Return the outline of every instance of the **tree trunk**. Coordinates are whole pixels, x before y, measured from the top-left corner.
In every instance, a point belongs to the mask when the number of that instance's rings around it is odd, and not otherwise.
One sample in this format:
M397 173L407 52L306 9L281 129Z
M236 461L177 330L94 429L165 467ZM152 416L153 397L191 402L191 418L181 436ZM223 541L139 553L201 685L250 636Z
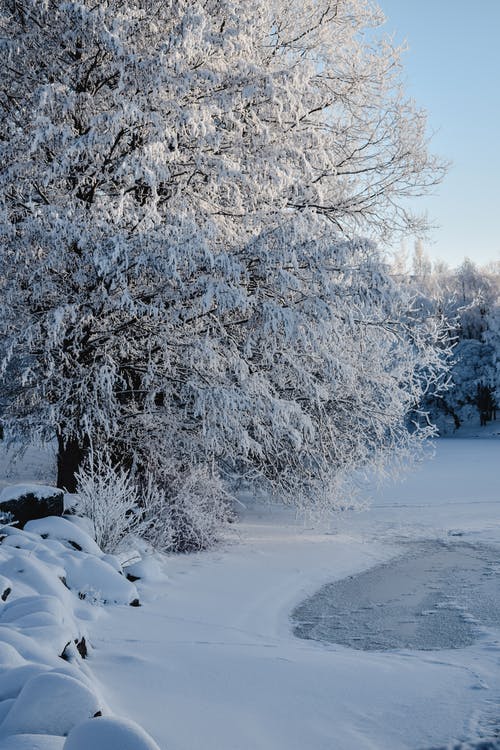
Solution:
M80 467L87 453L88 447L73 439L65 440L61 434L58 434L57 477L57 487L71 493L76 492L76 480L75 475Z

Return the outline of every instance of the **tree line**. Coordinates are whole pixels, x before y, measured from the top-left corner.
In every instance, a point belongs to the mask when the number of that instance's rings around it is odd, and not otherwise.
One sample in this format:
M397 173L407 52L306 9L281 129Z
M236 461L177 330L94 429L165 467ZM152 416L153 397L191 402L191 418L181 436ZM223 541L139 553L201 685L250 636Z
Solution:
M442 262L431 262L421 242L417 241L411 259L405 251L397 253L393 263L393 272L398 282L412 290L422 315L439 312L445 316L448 328L447 341L452 347L450 354L449 387L437 393L432 390L423 398L422 407L438 427L441 434L449 434L466 424L478 424L483 426L489 421L496 418L496 409L500 396L500 264L494 262L482 268L467 258L455 269Z

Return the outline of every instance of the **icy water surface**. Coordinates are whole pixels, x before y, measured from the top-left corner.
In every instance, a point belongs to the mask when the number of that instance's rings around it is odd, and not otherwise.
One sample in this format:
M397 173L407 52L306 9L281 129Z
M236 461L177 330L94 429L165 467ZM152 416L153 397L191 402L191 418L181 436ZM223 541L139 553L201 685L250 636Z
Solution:
M476 640L481 626L500 626L500 553L490 547L461 543L447 544L435 541L409 544L407 554L360 574L325 586L295 609L292 616L294 634L300 638L340 644L363 650L380 650L401 649L430 650L467 647Z

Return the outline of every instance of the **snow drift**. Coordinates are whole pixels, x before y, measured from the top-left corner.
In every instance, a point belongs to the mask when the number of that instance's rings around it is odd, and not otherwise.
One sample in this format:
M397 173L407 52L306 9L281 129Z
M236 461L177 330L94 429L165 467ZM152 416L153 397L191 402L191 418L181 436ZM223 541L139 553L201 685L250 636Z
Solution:
M159 750L156 744L139 726L112 716L84 660L90 647L85 625L97 617L96 604L139 605L136 586L127 578L118 557L103 553L85 530L85 520L74 517L49 517L27 522L23 531L11 525L0 526L0 750L74 750L91 747L95 750L132 747L136 750Z

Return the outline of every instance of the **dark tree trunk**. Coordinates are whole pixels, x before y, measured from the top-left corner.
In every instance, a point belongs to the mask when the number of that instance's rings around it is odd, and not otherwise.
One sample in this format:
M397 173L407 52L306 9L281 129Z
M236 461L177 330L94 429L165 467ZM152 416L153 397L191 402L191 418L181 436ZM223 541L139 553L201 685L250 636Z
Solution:
M57 478L57 487L71 493L76 492L76 480L75 475L77 472L86 456L88 448L80 442L74 439L64 440L63 436L58 433Z

